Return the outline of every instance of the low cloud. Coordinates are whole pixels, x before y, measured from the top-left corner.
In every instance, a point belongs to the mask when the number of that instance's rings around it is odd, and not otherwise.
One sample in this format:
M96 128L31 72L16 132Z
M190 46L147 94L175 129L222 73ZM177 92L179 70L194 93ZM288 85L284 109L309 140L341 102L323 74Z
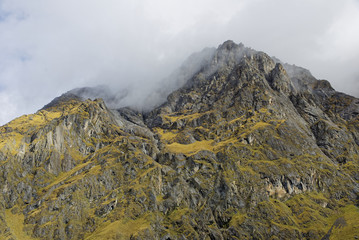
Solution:
M104 1L84 0L72 1L68 0L54 1L0 0L0 103L2 107L0 111L0 125L19 115L33 113L62 93L77 87L107 85L114 92L130 88L134 90L130 95L133 102L141 102L141 97L151 92L160 81L171 74L189 55L206 47L216 47L227 39L231 39L238 43L242 42L247 46L263 51L284 61L308 68L318 78L328 79L337 90L359 96L357 64L359 60L359 36L357 28L359 24L359 4L356 0L330 1L320 0L316 1L254 0L193 1L185 0L180 1L148 0L125 1L109 0Z

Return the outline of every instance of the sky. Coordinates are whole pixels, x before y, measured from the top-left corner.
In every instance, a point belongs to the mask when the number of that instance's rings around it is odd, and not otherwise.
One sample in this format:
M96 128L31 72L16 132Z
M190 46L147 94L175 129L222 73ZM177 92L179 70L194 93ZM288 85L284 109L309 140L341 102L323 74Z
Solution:
M328 79L336 90L359 97L359 0L182 0L75 0L0 0L0 126L20 115L34 113L54 98L76 87L106 85L116 92L128 88L133 89L131 101L135 101L145 95L158 84L160 80L171 74L189 55L206 47L216 47L228 39L267 53L289 63L308 68L317 79Z

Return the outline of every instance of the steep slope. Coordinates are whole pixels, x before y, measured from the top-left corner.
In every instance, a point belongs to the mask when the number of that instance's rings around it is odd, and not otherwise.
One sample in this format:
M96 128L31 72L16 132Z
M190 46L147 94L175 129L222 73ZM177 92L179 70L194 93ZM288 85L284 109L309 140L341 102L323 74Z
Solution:
M318 206L328 204L337 206L344 199L357 203L358 191L358 144L357 139L358 119L357 115L358 99L334 91L326 81L318 81L307 71L287 65L287 69L292 70L290 77L280 63L276 64L270 57L263 53L254 51L227 41L218 50L208 67L199 72L182 88L170 95L167 103L150 114L148 122L158 133L166 151L191 157L209 164L221 163L223 171L216 170L208 176L200 178L196 175L196 182L209 192L216 188L215 182L220 177L224 187L225 204L216 197L211 197L206 204L210 209L227 206L221 213L232 208L231 212L241 212L248 215L246 220L254 222L239 224L245 227L251 226L251 231L256 232L261 240L270 236L261 234L271 228L271 234L284 238L319 238L326 227L327 208L320 208L314 211L313 206L306 206L314 215L312 220L307 212L303 218L303 210L291 212L293 196L302 192L311 201L317 202ZM288 205L283 205L278 213L291 216L269 216L259 214L258 204L262 201L268 206L268 196L288 201ZM239 238L249 238L247 229L237 226L236 231ZM176 160L165 158L166 163L177 169ZM217 223L230 224L232 216L228 216L226 220L216 219ZM212 158L203 157L201 150L206 150L207 154L212 154ZM311 194L325 195L319 199ZM298 228L305 233L297 233ZM255 194L253 202L251 194ZM247 211L254 208L253 213ZM264 225L266 230L260 229Z
M96 226L94 220L96 216L105 216L109 210L118 203L129 200L119 198L119 193L126 190L120 187L126 183L120 179L127 179L127 184L136 180L137 174L143 174L147 171L157 169L157 164L147 155L143 153L152 154L156 152L156 146L151 132L145 127L134 125L108 109L101 100L81 102L78 98L66 95L55 100L51 105L35 114L19 118L2 127L1 158L2 206L2 215L6 209L8 215L17 217L24 213L26 226L23 231L41 239L74 239L83 238L87 230L91 231ZM2 230L3 237L13 238L23 233L15 232L9 225ZM127 217L135 213L128 214L130 208L126 212ZM126 164L126 169L121 164Z
M147 113L140 113L128 108L110 110L102 100L83 100L77 90L63 95L35 114L21 117L0 128L0 152L1 183L0 214L0 236L5 239L161 239L349 239L359 236L359 128L359 99L335 91L326 80L316 80L308 70L282 63L261 53L228 40L216 49L208 49L192 57L198 65L187 64L177 75L184 86L170 94L164 104Z

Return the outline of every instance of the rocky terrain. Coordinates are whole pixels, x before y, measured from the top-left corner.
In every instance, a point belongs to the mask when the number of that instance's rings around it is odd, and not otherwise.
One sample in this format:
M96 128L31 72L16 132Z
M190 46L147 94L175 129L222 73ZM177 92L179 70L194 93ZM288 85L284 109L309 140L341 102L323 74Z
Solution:
M144 113L128 108L110 109L102 99L91 100L82 98L81 92L92 93L90 89L75 90L58 97L35 114L22 116L0 127L0 239L264 239L359 239L359 99L335 91L327 80L316 80L308 70L283 63L262 53L227 40L216 49L208 49L194 55L179 69L177 83L181 87L171 93L162 105Z

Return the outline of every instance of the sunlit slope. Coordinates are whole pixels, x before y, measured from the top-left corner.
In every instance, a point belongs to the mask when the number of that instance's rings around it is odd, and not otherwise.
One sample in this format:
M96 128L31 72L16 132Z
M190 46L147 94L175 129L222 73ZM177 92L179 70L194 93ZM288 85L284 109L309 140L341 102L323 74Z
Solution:
M80 102L76 100L64 102L57 106L42 110L35 114L20 117L1 128L1 180L5 185L2 198L3 209L9 209L4 212L4 236L22 239L24 232L18 232L24 228L29 236L52 239L56 230L59 238L77 238L87 233L81 230L91 212L94 216L105 214L107 205L116 199L113 192L117 192L120 185L124 184L119 178L126 178L122 168L118 162L122 159L135 158L145 163L141 170L145 176L147 171L155 171L157 167L152 159L142 153L140 147L144 146L153 140L146 139L146 132L139 137L129 135L124 131L126 127L107 109L101 100ZM95 192L92 198L86 200L85 195L87 191ZM65 226L73 226L73 230L65 232ZM137 179L130 179L127 184L135 184ZM13 220L16 216L19 225L15 225ZM64 232L57 232L60 228Z

